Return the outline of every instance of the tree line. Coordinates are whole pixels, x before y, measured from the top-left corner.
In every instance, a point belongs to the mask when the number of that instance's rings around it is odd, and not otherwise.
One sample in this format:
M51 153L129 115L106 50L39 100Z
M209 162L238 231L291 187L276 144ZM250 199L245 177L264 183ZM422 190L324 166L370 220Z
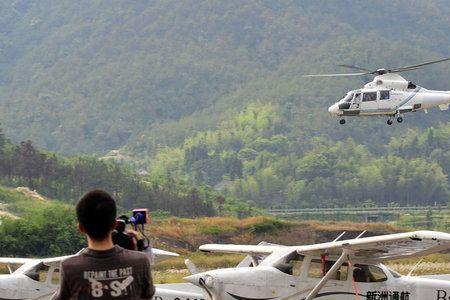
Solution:
M168 176L161 180L150 180L144 176L137 175L135 171L130 168L110 160L102 160L92 156L82 156L64 157L36 149L30 140L24 141L17 145L10 142L0 130L0 183L7 186L26 186L37 191L47 197L71 202L75 202L83 193L93 188L101 188L113 194L119 205L127 210L136 207L147 207L152 210L161 210L177 216L210 216L216 214L215 200L217 196L212 189L205 186L193 187Z

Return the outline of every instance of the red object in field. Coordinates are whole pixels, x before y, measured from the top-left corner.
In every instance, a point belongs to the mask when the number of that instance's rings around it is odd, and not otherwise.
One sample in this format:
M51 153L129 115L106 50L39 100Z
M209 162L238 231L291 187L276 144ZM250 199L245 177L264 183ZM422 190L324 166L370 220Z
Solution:
M321 255L322 269L322 275L325 276L327 272L326 267L326 259L325 255Z
M136 209L133 209L132 214L133 212L133 216L135 216L139 213L143 215L144 217L144 224L146 224L150 223L149 210L146 208L140 208Z

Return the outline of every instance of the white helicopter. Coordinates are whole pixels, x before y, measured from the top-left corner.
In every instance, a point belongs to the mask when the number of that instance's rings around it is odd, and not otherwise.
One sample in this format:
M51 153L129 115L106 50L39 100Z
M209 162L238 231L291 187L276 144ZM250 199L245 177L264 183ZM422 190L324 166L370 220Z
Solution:
M220 269L190 275L184 279L202 288L210 300L309 300L313 299L336 300L360 299L371 300L446 300L450 299L450 282L447 275L433 279L408 275L404 277L381 263L390 260L422 256L450 249L450 234L431 231L417 231L413 232L361 238L339 241L343 234L332 242L305 246L253 245L226 245L214 244L201 246L200 250L207 252L217 252L247 254L250 259L250 264L240 266L236 268Z
M420 110L427 112L428 108L438 107L442 110L448 110L450 102L450 91L442 91L428 90L408 81L397 73L415 70L422 68L428 65L434 64L450 60L449 58L403 67L391 69L379 69L374 71L357 66L349 65L341 65L339 66L358 70L364 72L353 73L331 74L305 75L303 77L334 77L357 76L376 75L372 82L367 83L362 89L354 90L347 93L345 97L333 105L329 107L328 111L332 116L341 117L340 124L346 124L344 117L349 116L388 116L387 125L393 125L393 118L396 118L398 123L402 123L404 114L408 112L414 112Z
M10 273L0 275L0 300L50 299L59 286L59 270L61 261L72 256L72 255L67 256L42 259L18 258L14 258L4 257L0 258L0 264L6 265ZM158 300L174 300L177 296L181 300L189 298L193 299L196 294L188 291L183 292L179 289L175 291L173 286L165 287L158 288ZM169 258L179 256L178 254L154 248L152 249L153 263L159 262Z

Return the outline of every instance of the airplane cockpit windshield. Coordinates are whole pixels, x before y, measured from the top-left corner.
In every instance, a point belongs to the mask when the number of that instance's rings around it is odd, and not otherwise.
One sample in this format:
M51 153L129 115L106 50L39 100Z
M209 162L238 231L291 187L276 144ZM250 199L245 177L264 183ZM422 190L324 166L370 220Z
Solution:
M59 280L60 276L59 272L59 268L55 267L50 267L41 262L26 272L24 274L31 279L38 282L43 283L51 284L55 285L59 284Z
M293 251L287 255L273 266L282 272L288 274L288 275L299 276L302 264L303 264L304 256L299 254L295 251Z
M394 270L390 268L385 266L387 269L391 274L394 278L399 278L403 276Z
M49 271L49 267L42 263L40 263L25 273L25 275L33 280L41 282L45 282L47 273Z

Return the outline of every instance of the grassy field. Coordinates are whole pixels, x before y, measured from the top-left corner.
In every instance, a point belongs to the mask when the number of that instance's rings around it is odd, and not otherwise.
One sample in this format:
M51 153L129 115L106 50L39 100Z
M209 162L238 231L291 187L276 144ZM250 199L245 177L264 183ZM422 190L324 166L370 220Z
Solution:
M322 242L332 241L345 230L346 232L345 238L354 238L366 229L366 236L385 234L402 231L397 227L389 224L379 223L326 222L314 221L290 221L280 220L268 217L256 217L244 219L216 217L192 219L174 218L156 220L152 220L151 224L146 231L147 235L152 238L154 246L160 248L184 254L195 252L201 244L212 243L257 244L262 241L287 245L301 245Z
M183 282L182 278L189 275L189 273L184 263L184 259L188 258L195 264L200 271L204 271L212 269L234 267L245 257L242 255L220 254L207 254L199 252L195 252L185 256L184 256L167 260L160 263L153 268L153 274L155 282L160 283L166 283Z
M276 216L279 219L294 221L310 221L318 220L322 222L340 222L344 221L358 223L364 223L368 216L375 217L378 221L378 222L390 224L406 229L421 229L446 231L450 231L450 210L446 207L442 207L438 210L431 210L416 211L413 213L401 213L397 211L388 212L388 210L370 214L366 214L352 211L345 212L339 211L334 211L306 213L302 213L280 214Z

